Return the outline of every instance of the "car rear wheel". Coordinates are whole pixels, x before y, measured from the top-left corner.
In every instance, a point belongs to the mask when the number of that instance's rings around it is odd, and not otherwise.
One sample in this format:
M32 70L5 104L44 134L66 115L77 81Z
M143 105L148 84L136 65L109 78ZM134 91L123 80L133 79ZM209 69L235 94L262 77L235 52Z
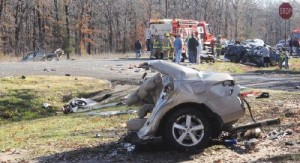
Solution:
M171 114L168 118L165 127L164 137L163 135L164 140L169 146L178 150L188 150L192 151L204 148L207 144L211 137L211 129L210 125L207 120L202 113L198 109L192 108L183 108L176 111Z

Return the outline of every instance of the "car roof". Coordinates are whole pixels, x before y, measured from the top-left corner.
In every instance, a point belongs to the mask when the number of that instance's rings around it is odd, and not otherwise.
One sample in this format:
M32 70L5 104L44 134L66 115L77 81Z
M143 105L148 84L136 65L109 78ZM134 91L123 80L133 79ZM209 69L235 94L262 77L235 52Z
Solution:
M285 42L286 41L287 43L288 39L287 40L281 39L283 40L279 40L279 42Z

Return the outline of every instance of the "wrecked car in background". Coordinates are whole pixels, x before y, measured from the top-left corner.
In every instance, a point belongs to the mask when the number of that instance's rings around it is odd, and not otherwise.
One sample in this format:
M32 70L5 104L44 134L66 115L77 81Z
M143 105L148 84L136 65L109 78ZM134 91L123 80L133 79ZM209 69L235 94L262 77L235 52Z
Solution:
M224 53L224 57L232 62L233 62L237 63L241 61L242 58L246 55L248 51L247 52L247 47L242 45L232 45L228 46L225 50L226 50Z
M245 54L241 60L242 63L255 66L262 67L264 66L263 59L263 55L262 57L261 51L262 47L253 47L253 49L252 50L248 50L246 54ZM269 46L268 46L270 50L270 59L271 61L270 65L273 66L277 65L279 60L280 55L278 50L274 49Z
M60 49L56 49L56 50L51 52L47 51L40 50L29 53L26 55L24 57L21 61L23 62L30 61L58 61L60 57L64 54L64 51L63 50L59 48Z
M232 45L227 48L225 53L224 56L224 57L232 62L239 63L256 66L260 67L263 66L263 57L261 53L261 50L263 46L257 46L246 44L248 45ZM275 49L268 45L270 52L271 66L273 66L277 65L279 58L279 51Z
M162 136L164 142L175 149L192 150L205 147L211 138L219 136L222 131L231 128L234 123L239 119L244 116L245 110L243 106L243 101L239 95L240 91L240 87L235 82L231 75L223 73L202 72L180 65L164 61L153 61L143 64L143 68L154 70L158 73L149 78L145 78L139 89L128 97L125 103L128 105L140 104L141 106L138 111L139 118L132 119L127 122L127 129L133 132L127 137L127 141L132 143L142 141L150 140L156 137ZM146 113L151 113L148 117Z

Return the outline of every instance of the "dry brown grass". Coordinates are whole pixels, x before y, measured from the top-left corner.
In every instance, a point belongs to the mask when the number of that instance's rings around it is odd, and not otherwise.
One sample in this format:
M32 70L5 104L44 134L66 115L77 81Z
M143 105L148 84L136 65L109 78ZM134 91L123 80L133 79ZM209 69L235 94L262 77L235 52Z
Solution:
M5 55L1 53L0 54L0 62L14 62L19 61L23 58L21 57L17 57L13 55Z

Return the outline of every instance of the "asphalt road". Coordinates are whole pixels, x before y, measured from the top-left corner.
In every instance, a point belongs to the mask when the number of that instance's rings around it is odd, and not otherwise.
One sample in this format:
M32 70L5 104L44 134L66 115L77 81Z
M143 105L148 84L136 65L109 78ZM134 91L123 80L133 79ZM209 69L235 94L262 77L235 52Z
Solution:
M109 80L114 82L128 84L137 84L144 72L144 70L134 67L148 60L122 59L109 59L105 60L101 59L96 59L94 60L64 60L60 61L40 62L0 62L0 77L4 77L28 75L53 75L64 76L67 74L71 76L79 76L92 77L96 78ZM290 74L287 72L279 74L273 73L254 73L236 74L232 74L237 82L241 85L245 87L253 88L272 89L279 90L296 91L300 91L300 89L296 89L294 88L300 85L300 74Z

